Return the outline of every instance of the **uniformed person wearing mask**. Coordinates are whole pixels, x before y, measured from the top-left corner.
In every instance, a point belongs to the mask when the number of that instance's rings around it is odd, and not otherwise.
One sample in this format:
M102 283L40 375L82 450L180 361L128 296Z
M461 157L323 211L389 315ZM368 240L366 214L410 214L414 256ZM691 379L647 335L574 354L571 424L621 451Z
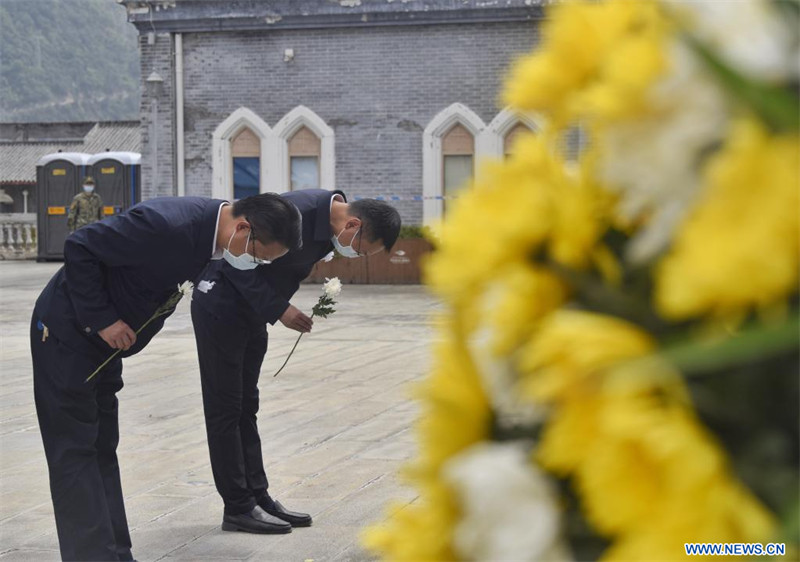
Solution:
M282 195L297 206L303 217L302 248L294 250L271 264L260 267L252 276L236 264L213 262L202 272L192 299L191 308L199 359L207 433L213 477L224 504L222 530L258 533L289 533L292 528L311 525L311 515L291 511L270 496L264 467L256 417L259 407L258 379L268 342L266 325L279 321L287 327L302 333L312 331L312 319L289 302L316 262L335 250L347 258L357 258L389 250L397 239L401 224L400 216L394 207L378 200L361 200L348 204L342 192L313 189L290 192Z
M70 206L67 222L69 231L73 232L77 229L89 224L103 219L103 203L101 198L95 191L95 181L91 176L87 176L83 182L82 192L75 195Z
M114 359L87 383L86 378L118 348L124 358L140 351L162 327L165 317L153 322L139 334L135 333L185 280L194 280L211 259L225 256L250 264L268 263L300 245L300 217L296 208L287 200L275 194L260 194L233 203L200 197L159 198L143 202L116 216L86 225L67 237L64 248L65 264L48 283L36 302L30 331L36 409L49 471L50 483L61 555L64 560L132 560L131 543L123 501L116 450L119 438L117 392L123 387L121 358Z

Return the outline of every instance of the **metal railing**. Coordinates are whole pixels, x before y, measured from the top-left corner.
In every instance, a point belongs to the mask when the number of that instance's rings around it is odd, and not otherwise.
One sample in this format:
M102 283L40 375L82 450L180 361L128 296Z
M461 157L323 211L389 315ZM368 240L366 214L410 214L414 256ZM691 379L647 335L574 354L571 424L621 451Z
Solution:
M37 254L36 239L36 218L36 213L2 213L0 217L0 259L35 259Z

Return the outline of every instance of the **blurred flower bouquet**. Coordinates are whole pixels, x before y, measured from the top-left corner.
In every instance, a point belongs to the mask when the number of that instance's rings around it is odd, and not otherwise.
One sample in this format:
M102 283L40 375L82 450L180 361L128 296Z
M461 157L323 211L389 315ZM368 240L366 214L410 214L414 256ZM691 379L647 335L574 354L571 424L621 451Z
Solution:
M487 163L470 191L450 211L427 269L427 282L446 304L433 370L418 392L424 410L417 426L421 452L405 472L422 497L364 535L365 546L389 560L670 560L685 557L684 543L786 543L788 557L798 553L798 268L800 264L798 95L799 4L795 0L583 1L556 3L542 24L540 47L515 65L504 99L521 112L539 112L548 122L544 130L519 140L515 152L503 162ZM559 150L576 127L585 141L577 162L566 162Z
M151 323L159 317L171 314L175 309L182 298L186 295L190 295L193 289L193 283L189 281L185 281L178 285L176 290L151 316L140 328L134 332L137 336ZM109 362L123 351L119 348L101 364L92 374L88 376L85 382L87 382L97 375Z
M326 278L326 281L323 285L323 294L319 297L318 301L312 309L311 318L318 316L323 318L327 318L331 314L335 312L333 305L337 302L333 299L340 294L342 285L338 277L335 277L330 279ZM276 377L284 368L293 354L303 334L301 333L298 337L288 356L282 365L272 377Z

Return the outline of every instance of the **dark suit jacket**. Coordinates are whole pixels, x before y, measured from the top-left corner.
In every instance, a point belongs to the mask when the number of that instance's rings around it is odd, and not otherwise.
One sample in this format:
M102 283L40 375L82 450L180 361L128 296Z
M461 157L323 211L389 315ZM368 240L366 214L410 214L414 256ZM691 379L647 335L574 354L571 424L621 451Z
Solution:
M213 287L205 293L196 288L193 294L193 301L218 317L233 321L264 325L266 323L274 324L288 308L290 299L298 289L301 281L309 275L315 263L332 251L330 220L331 197L335 194L345 197L343 192L318 189L311 189L284 193L284 197L294 203L301 213L303 223L302 248L291 252L268 265L260 265L254 272L237 270L223 260L211 262L195 283L196 287L203 280L214 283Z
M64 248L65 265L54 275L36 302L35 315L64 344L78 351L92 355L107 356L111 348L97 335L98 331L121 319L135 330L141 327L159 306L163 304L182 282L194 279L210 259L214 249L219 207L225 201L198 197L152 199L136 205L123 213L85 226L67 237ZM122 355L127 356L140 351L162 327L165 316L148 326L137 338L137 344Z

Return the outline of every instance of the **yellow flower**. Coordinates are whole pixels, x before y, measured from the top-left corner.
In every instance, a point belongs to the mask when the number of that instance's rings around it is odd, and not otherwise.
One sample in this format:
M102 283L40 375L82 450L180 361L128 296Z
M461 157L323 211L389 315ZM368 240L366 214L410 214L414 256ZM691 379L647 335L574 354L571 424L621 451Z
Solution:
M550 256L559 263L575 269L585 269L597 258L601 248L598 243L608 226L609 219L613 211L612 199L608 193L590 179L583 169L572 173L567 173L561 182L561 190L553 197L553 222L548 242Z
M489 437L491 414L488 398L467 346L470 334L479 326L491 326L496 348L509 351L526 339L539 320L564 302L567 293L562 282L545 268L532 264L533 251L547 247L554 257L576 267L590 265L601 228L596 226L606 209L597 189L566 173L562 162L541 137L528 136L519 140L519 149L506 162L489 164L480 181L449 210L448 220L439 228L437 248L425 266L427 281L453 309L441 324L446 340L435 348L436 365L418 393L424 409L417 425L420 447L419 457L405 472L421 492L420 502L396 512L384 526L370 529L365 536L365 545L390 560L453 560L451 541L453 528L459 516L459 506L449 487L442 481L441 468L446 461L468 447ZM560 200L569 200L569 204L559 209Z
M548 111L562 125L581 116L593 115L608 118L635 114L642 106L647 88L664 70L666 65L662 47L666 30L665 22L656 3L648 0L635 1L613 0L606 2L579 0L553 6L542 26L542 43L538 50L517 62L506 87L505 101L520 109Z
M391 511L389 520L383 524L367 529L362 538L364 546L387 560L408 561L455 560L452 548L452 533L461 511L453 491L444 481L441 474L442 466L448 459L476 443L488 438L490 426L490 407L479 377L460 338L453 338L452 334L461 334L463 330L456 314L453 321L445 325L445 333L451 335L436 348L436 364L430 376L418 390L423 409L417 428L420 451L417 460L405 470L407 475L420 492L420 500L413 505L402 508L395 506Z
M652 518L643 520L641 525L632 528L617 537L601 559L611 561L666 560L683 560L691 557L685 555L684 543L705 543L771 542L775 540L775 519L743 486L731 479L727 472L722 472L703 486L682 492Z
M530 345L524 349L520 362L525 392L534 399L553 406L533 459L559 476L572 478L580 497L582 508L593 528L612 539L612 545L604 557L610 560L683 558L683 542L768 541L775 527L771 514L731 476L722 450L693 413L688 394L679 375L668 365L654 357L655 342L637 327L615 318L587 312L559 310L542 322Z
M511 353L532 335L540 320L561 306L567 298L567 291L563 282L554 274L545 268L519 262L511 265L500 272L496 287L490 288L486 307L490 309L489 321L493 329L492 333L491 350L495 356L505 356ZM491 298L492 293L497 293L496 299Z
M603 395L596 420L596 437L575 473L587 515L597 529L606 534L623 534L643 526L643 520L660 521L668 512L668 506L678 498L697 494L711 481L723 475L720 454L716 447L710 446L686 407L652 393L626 393L609 393Z
M469 356L469 352L460 341L450 340L436 346L436 363L430 376L417 390L418 397L422 400L424 412L417 424L422 450L420 455L424 462L423 466L430 471L438 471L446 459L487 436L490 413L488 401L479 376Z
M599 122L614 121L621 119L641 116L652 110L647 93L656 80L664 74L668 67L664 46L660 35L648 34L638 34L628 37L619 43L612 52L609 52L600 69L602 78L586 90L580 97L579 106L584 116L596 118Z
M614 385L604 380L591 395L573 397L557 409L546 427L535 458L544 467L560 475L573 477L586 517L595 529L613 540L603 559L612 560L674 559L683 558L683 542L767 542L775 533L775 521L762 504L731 475L721 449L699 422L683 397L655 384L649 389L629 379L631 373L627 372Z
M573 392L585 392L587 388L592 389L594 384L587 379L625 360L645 356L654 349L654 342L649 336L627 322L608 316L573 310L560 310L548 318L537 335L523 351L519 366L525 391L535 400L548 401L552 400L559 401L567 399Z
M488 163L448 211L447 219L438 230L436 249L424 266L426 282L445 304L433 371L417 393L423 409L417 425L419 455L404 472L421 496L413 505L398 506L386 524L367 530L364 545L387 560L456 560L452 536L466 513L442 472L449 460L491 436L491 429L543 424L531 461L573 482L588 523L611 541L604 560L684 559L684 542L766 542L774 539L775 518L732 474L724 449L696 416L682 376L657 356L659 342L637 326L612 316L567 309L587 303L572 303L564 269L599 271L606 283L630 277L601 240L613 220L625 220L634 241L626 250L650 261L672 241L671 251L657 268L657 306L664 317L679 320L706 314L727 317L780 302L797 290L800 243L797 137L775 137L749 121L738 126L728 144L710 159L707 152L727 132L731 114L716 85L677 36L655 0L578 0L557 4L542 26L542 47L516 64L504 98L518 109L547 111L550 125L540 134L520 137L512 155L504 161ZM569 170L556 147L566 128L580 121L591 141L576 170ZM674 239L687 208L693 212Z
M595 426L598 415L598 411L601 405L597 399L590 396L576 397L565 403L552 413L544 429L541 440L535 454L535 460L544 468L562 477L566 477L572 474L583 462L589 450L593 447L598 435Z
M520 149L504 163L488 163L481 180L448 210L448 220L439 228L440 244L425 266L426 283L450 302L462 302L466 297L470 297L488 280L495 276L498 267L511 263L529 260L532 250L544 241L552 221L552 184L558 173L559 163L540 139L531 137L519 141Z
M389 517L386 522L365 529L361 536L361 541L365 548L381 555L382 560L414 562L423 560L428 561L450 561L456 559L452 546L452 534L459 515L459 511L454 492L443 484L430 484L421 491L421 499L412 505L393 504L389 509Z
M677 496L667 512L619 537L604 554L602 559L610 561L668 560L683 560L697 558L685 555L684 543L729 543L752 542L764 543L775 540L775 519L743 486L726 476L719 476L704 487Z
M754 121L742 121L736 126L729 141L720 153L713 157L706 171L704 195L679 232L672 249L658 267L655 300L658 309L666 317L676 320L705 315L721 318L738 317L752 309L778 304L797 291L800 250L800 190L797 173L800 168L800 142L796 135L772 136Z
M609 209L608 196L578 173L567 172L563 160L558 157L542 136L526 135L518 140L518 150L504 162L489 162L474 187L458 200L439 230L439 245L424 267L426 282L449 303L463 306L485 290L487 283L502 276L506 269L529 265L537 252L547 247L551 258L571 267L582 268L591 264Z

